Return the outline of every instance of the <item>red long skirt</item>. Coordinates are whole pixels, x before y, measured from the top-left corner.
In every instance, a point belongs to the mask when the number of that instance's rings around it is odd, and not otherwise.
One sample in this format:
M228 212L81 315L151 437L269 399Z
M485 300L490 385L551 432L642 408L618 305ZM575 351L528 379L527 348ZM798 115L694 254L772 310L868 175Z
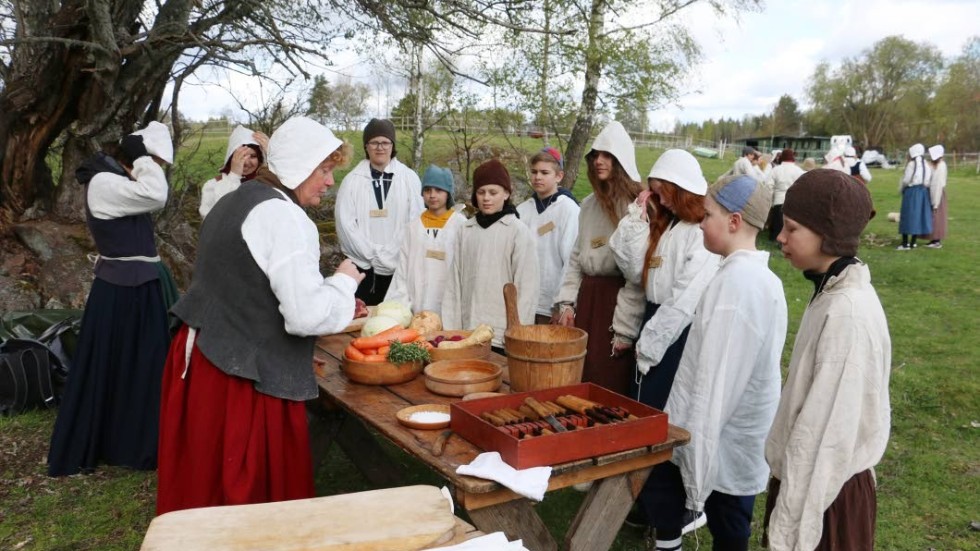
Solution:
M635 354L631 348L618 358L611 358L611 341L614 334L610 330L617 302L618 291L625 285L625 280L620 276L584 276L579 289L576 306L575 326L588 332L587 350L582 381L596 384L617 393L628 396L636 365Z
M314 497L312 463L305 406L303 402L278 398L256 392L252 381L226 374L214 366L194 344L186 375L182 379L188 328L183 326L172 341L162 381L158 469L158 489L157 514L198 507L259 503Z

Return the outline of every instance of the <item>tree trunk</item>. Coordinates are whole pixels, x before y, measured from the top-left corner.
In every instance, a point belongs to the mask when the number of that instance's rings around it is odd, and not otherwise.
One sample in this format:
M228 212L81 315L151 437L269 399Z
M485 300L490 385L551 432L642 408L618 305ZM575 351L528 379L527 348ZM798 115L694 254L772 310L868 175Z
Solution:
M591 136L591 132L594 122L599 83L603 67L599 50L602 46L598 41L603 28L606 3L602 0L593 0L589 26L589 37L583 93L579 110L568 144L566 152L565 175L561 183L562 187L572 190L576 180L580 161L585 153L586 145Z
M424 83L422 71L422 47L417 45L413 51L413 67L412 71L413 89L416 100L416 107L413 119L413 168L417 171L422 170L423 156L424 134L425 130L423 116L423 105Z

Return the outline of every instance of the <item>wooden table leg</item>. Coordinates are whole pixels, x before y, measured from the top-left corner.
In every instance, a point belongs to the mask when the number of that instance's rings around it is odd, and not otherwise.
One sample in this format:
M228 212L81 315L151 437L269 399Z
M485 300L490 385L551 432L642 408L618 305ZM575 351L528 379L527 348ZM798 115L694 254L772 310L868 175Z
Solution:
M592 551L609 549L613 543L640 490L651 471L652 466L596 481L590 489L566 534L564 547L569 551Z
M519 499L466 512L474 524L481 532L488 533L500 531L504 532L509 540L521 539L525 548L531 551L557 551L558 547L556 542L539 516L529 501L525 499Z
M344 453L372 486L384 488L399 486L404 477L403 467L392 459L360 420L341 409L331 409L316 401L307 401L308 420L310 428L310 442L314 471L325 458L331 444L335 441Z

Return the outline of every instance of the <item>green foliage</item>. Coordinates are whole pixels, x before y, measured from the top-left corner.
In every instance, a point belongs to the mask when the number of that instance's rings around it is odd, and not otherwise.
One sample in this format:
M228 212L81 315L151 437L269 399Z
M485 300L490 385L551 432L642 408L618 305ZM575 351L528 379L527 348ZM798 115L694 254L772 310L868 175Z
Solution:
M371 91L369 86L365 84L352 82L350 78L342 79L332 85L321 74L314 79L308 102L307 114L322 123L337 127L352 132L366 112L368 98Z
M945 73L931 105L931 113L937 123L937 136L943 136L948 150L953 149L972 152L980 151L980 37L974 36L964 47L962 54L951 63Z
M828 63L819 64L809 82L807 93L812 105L811 121L826 133L852 135L864 147L908 144L920 140L924 133L923 126L943 63L941 55L934 46L909 40L899 36L890 36L879 41L859 56L845 59L838 68L832 70Z

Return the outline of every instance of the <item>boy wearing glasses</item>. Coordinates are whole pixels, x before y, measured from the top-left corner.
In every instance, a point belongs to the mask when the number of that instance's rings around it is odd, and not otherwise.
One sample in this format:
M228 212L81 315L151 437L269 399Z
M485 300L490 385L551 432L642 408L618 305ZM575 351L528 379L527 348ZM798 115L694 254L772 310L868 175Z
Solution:
M423 209L420 180L414 171L396 159L395 128L391 121L384 119L372 119L366 126L363 133L365 158L344 178L338 191L335 207L335 221L342 252L353 261L366 276L357 289L355 296L370 306L383 302L397 265L400 246L409 222L419 217Z

